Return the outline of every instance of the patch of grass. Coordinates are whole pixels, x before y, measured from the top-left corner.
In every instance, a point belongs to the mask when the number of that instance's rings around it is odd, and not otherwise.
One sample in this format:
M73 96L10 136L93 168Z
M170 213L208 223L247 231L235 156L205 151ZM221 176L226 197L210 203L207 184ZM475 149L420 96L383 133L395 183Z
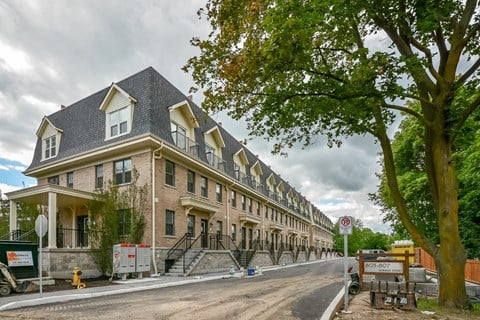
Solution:
M475 318L480 316L480 303L472 304L472 309L468 310L456 310L448 309L441 307L436 299L424 299L422 298L417 300L417 307L419 310L432 311L438 314L462 314L466 316L470 319L470 317Z

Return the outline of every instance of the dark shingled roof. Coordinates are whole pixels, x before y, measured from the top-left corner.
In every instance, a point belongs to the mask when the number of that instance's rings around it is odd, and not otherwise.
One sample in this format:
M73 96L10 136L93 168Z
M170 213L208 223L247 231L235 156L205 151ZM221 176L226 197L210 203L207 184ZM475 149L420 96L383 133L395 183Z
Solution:
M168 142L173 144L170 125L170 115L168 107L188 99L187 97L156 71L151 66L115 84L137 100L134 109L134 114L131 132L113 139L105 140L105 113L99 109L102 102L109 90L109 86L71 105L48 116L47 119L57 128L63 130L56 157L40 162L41 158L42 141L38 137L33 159L27 171L28 172L53 161L57 161L81 153L140 135L151 133ZM263 192L266 196L266 180L272 173L277 183L284 181L285 193L291 191L300 201L307 200L242 144L202 111L197 105L190 101L191 109L199 123L199 128L195 128L195 138L199 146L199 156L202 161L207 162L205 151L204 133L217 125L226 144L222 151L223 159L227 161L226 174L235 179L233 155L243 148L248 160L247 173L258 160L263 172L260 183L264 186Z

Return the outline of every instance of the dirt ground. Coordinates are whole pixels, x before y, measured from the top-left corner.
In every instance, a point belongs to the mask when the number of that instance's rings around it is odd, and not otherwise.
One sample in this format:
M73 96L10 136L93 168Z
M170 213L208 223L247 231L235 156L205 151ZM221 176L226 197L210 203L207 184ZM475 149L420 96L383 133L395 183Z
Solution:
M340 320L368 319L371 320L402 320L406 319L413 320L426 320L430 319L441 320L471 320L478 319L478 315L474 315L451 311L443 311L432 313L421 312L420 310L403 310L395 308L387 309L375 309L370 306L370 291L363 291L356 295L349 301L348 314L340 310L333 319Z

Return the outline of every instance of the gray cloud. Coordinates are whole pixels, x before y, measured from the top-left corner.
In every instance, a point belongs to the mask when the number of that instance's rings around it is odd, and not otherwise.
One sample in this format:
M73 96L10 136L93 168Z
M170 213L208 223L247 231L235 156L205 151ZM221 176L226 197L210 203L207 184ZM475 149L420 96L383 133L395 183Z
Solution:
M12 160L28 165L31 159L36 139L35 133L43 116L58 110L60 104L68 105L148 66L152 66L185 94L193 84L191 77L180 70L190 56L197 54L197 50L189 45L190 39L195 36L206 37L210 26L204 21L197 19L196 12L203 2L191 0L178 1L124 0L14 1L0 0L0 158ZM249 141L247 147L314 203L334 220L341 215L349 214L372 222L370 226L380 230L378 210L368 202L367 193L375 191L378 147L369 137L351 137L339 149L326 147L322 138L314 145L303 151L296 149L290 151L288 157L272 156L269 152L271 146L261 138ZM215 114L214 119L223 122L226 129L239 140L248 137L244 124ZM198 104L203 97L199 94L194 99Z

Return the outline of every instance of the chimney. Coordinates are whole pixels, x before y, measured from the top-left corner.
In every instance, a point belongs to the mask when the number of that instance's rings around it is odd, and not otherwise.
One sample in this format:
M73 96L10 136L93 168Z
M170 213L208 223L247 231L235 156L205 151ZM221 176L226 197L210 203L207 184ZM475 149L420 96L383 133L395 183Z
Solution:
M193 101L193 95L189 95L187 96L188 100Z
M61 110L65 109L67 107L65 105L61 104L60 107Z
M218 126L221 127L222 127L222 122L218 122Z

